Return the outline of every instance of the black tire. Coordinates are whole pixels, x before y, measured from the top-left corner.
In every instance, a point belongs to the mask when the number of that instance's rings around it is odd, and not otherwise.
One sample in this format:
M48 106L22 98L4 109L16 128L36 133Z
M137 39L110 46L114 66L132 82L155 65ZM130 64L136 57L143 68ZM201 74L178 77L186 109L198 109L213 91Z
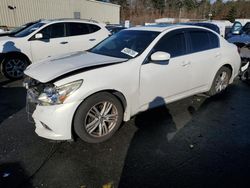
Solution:
M29 64L28 60L25 58L21 56L17 55L10 55L6 57L5 57L2 62L2 72L5 77L11 80L17 80L23 78L24 74L24 70L26 69Z
M80 105L75 114L73 125L75 132L83 141L90 143L98 143L103 142L109 139L119 128L122 122L123 118L123 108L120 101L113 95L107 92L103 92L92 95L88 98ZM86 127L87 123L86 122L91 116L88 115L91 110L94 106L98 108L98 105L102 103L103 102L107 102L113 105L118 115L116 119L116 123L111 127L113 127L107 134L100 136L91 135L94 131L91 133L88 132ZM99 125L94 129L100 133L99 127L101 121L106 121L104 120L97 119ZM111 110L112 112L113 108L113 106ZM90 122L88 125L91 124Z
M232 74L231 70L227 67L223 66L223 68L222 66L216 74L212 84L211 89L206 93L210 96L212 96L223 93L225 91L229 84L230 79ZM225 88L221 89L220 91L216 90L216 86L218 82L218 78L219 80L223 73L225 73L226 73L227 78L226 79L225 84L226 84Z

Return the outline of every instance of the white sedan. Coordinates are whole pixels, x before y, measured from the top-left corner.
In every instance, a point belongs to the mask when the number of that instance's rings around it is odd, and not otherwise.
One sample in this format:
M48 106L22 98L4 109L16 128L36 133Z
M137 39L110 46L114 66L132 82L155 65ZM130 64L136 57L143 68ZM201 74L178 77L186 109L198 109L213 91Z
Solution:
M37 104L33 116L36 127L36 132L39 136L55 140L67 140L73 138L74 133L86 142L95 143L105 141L116 132L123 121L129 121L131 117L142 111L162 105L196 94L205 92L210 95L222 93L238 74L240 66L240 58L236 46L229 43L216 33L208 29L194 26L180 26L176 25L167 27L141 27L124 30L108 38L90 50L52 59L29 66L24 73L28 76L24 84L28 89L28 98Z

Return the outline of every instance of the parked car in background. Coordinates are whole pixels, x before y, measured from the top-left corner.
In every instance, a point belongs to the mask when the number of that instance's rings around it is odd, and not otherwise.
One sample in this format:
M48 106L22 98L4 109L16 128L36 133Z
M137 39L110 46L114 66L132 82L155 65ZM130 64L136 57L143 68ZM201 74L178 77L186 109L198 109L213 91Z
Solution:
M250 61L250 22L246 23L242 28L242 26L240 22L236 22L232 28L231 33L232 33L231 37L229 34L228 42L235 44L238 48L242 61L242 67L248 66L247 67L243 69L240 75L243 80L249 80L250 78L250 69L249 65Z
M142 111L162 105L199 93L206 93L212 96L223 92L238 74L240 66L240 58L236 46L229 43L217 33L202 27L179 25L175 25L167 27L135 27L121 31L109 37L87 52L73 53L71 55L54 58L29 66L25 71L27 78L24 83L27 89L28 99L36 103L36 108L33 114L37 134L42 137L55 140L66 140L71 139L74 132L83 140L92 143L102 142L110 138L118 129L122 121L127 121L133 116Z
M214 24L218 26L220 31L220 35L225 38L228 28L232 27L233 24L229 21L227 20L212 20L208 22Z
M106 27L110 32L112 35L124 29L125 29L127 28L121 25L107 25Z
M228 39L235 36L243 34L249 32L250 28L250 22L247 22L244 26L240 23L242 22L237 21L235 22L234 23L230 30L227 34L225 38Z
M59 19L57 20L42 20L36 23L31 25L20 32L19 32L14 35L4 37L0 37L0 53L1 71L6 78L13 79L18 79L23 77L23 72L28 65L32 62L40 61L45 58L64 54L72 52L79 51L87 50L91 48L100 42L104 39L109 36L110 32L105 28L105 24L101 24L93 21L80 20L68 19Z
M12 36L18 33L19 32L20 32L30 26L40 21L33 21L35 22L30 22L23 25L19 27L12 29L14 30L7 31L3 33L0 33L0 37L5 36Z
M242 58L249 58L250 60L250 22L246 23L243 27L241 27L242 25L238 22L236 22L232 28L231 33L232 33L231 37L227 38L228 42L233 43L238 46Z
M232 28L231 32L232 34L228 39L227 38L228 42L235 44L237 46L238 46L240 54L242 58L249 59L250 61L250 22L247 22L242 28L242 24L241 26L240 22L236 22Z

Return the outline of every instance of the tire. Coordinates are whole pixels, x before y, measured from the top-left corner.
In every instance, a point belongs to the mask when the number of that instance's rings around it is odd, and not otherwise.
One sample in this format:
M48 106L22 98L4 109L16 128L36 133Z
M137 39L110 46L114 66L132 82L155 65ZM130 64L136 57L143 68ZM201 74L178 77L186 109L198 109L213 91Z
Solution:
M102 93L95 94L86 99L79 107L76 112L73 123L74 129L76 134L84 141L90 143L99 143L107 140L117 131L121 124L123 119L123 108L119 100L113 95L107 92L100 92Z
M209 90L207 94L210 96L213 96L224 92L226 89L228 87L231 76L232 73L230 69L224 66L220 68L218 72L217 72L213 81L211 89Z
M9 56L5 57L2 63L2 72L5 77L11 80L15 80L23 78L24 74L24 70L26 69L29 64L28 60L27 59L17 55L11 55L13 56Z

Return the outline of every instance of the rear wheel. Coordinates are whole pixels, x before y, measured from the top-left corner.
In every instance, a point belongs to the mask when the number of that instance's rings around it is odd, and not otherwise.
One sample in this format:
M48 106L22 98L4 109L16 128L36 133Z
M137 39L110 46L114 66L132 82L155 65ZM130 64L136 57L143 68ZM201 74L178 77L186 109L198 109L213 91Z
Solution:
M83 140L90 143L97 143L102 142L108 139L116 132L120 125L122 121L123 117L123 110L122 106L120 102L116 97L111 94L106 92L102 92L94 95L86 99L79 107L76 113L74 120L74 129L77 135Z
M18 56L12 55L14 56L9 56L4 59L2 63L2 72L5 77L9 79L14 80L23 78L24 74L24 71L29 64L27 60L27 59L24 58L20 56Z
M211 88L208 93L208 95L212 96L218 94L219 94L223 92L228 87L231 76L231 74L232 74L230 69L226 67L222 67L217 73L213 81L212 87Z

